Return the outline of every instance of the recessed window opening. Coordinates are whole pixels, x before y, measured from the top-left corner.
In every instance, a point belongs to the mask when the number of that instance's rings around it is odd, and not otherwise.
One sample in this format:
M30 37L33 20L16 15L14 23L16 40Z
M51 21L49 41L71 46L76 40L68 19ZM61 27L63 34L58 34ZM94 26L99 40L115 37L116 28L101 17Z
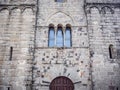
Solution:
M117 86L116 90L119 90Z
M10 90L10 87L8 87L7 90Z
M13 52L13 47L10 47L10 56L9 60L11 61L12 60Z
M49 26L48 39L48 47L71 47L72 45L72 37L71 32L71 28L70 24L69 27L67 24L65 28L62 28L64 27L60 24L59 23L55 29L54 26L55 25L50 24Z
M109 45L109 55L110 59L113 59L114 57L113 45Z
M65 34L65 47L71 47L72 46L71 35L71 28L70 27L66 27Z
M48 34L49 38L48 43L49 41L48 46L50 47L54 47L55 45L55 31L53 26L50 26L49 29L49 36Z
M61 26L59 26L57 30L56 39L56 46L59 47L63 47L64 45L64 40L63 31Z

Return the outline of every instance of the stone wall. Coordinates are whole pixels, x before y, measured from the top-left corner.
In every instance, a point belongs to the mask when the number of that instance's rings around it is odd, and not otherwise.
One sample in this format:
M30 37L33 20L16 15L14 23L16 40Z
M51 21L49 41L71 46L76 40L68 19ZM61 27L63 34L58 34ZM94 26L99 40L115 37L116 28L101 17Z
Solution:
M33 69L34 75L34 90L49 90L49 86L53 79L60 76L64 76L70 78L74 84L75 88L75 90L80 90L78 89L85 90L89 90L91 87L91 77L89 69L90 65L89 64L89 46L88 35L86 19L84 11L84 1L82 0L78 2L77 0L76 1L72 0L68 2L68 1L61 3L53 1L46 0L42 0L38 2L39 9L38 7L38 15L36 35L35 52L34 71ZM56 46L52 48L48 47L48 41L49 25L52 24L53 24L56 32L58 24L61 24L64 30L67 24L70 24L71 26L72 42L72 47L69 48L65 47L60 48L56 47Z
M120 4L119 0L69 0L62 3L51 0L1 0L0 3L0 64L0 90L8 90L10 86L11 90L49 90L49 86L53 79L60 76L65 76L72 80L74 84L76 90L120 90L120 30L119 32L120 26ZM48 33L50 24L53 24L56 31L59 23L63 28L64 31L68 23L71 27L72 43L72 47L68 48L69 47L63 47L59 48L55 46L56 47L48 47ZM110 58L109 46L113 44L113 50L112 52L114 56L113 58Z
M36 4L36 1L38 0L0 0L0 4L2 4L7 5L5 4L9 5L12 4L13 5L26 4L24 5L31 4Z
M4 85L2 86L0 86L1 88L4 87L10 86L12 90L26 90L26 85L29 84L27 85L31 84L32 76L31 78L32 74L31 61L33 57L33 53L31 52L34 45L34 26L33 26L35 23L35 15L32 9L33 8L26 8L23 10L20 8L16 6L16 8L12 8L12 7L8 5L8 7L0 6L1 9L0 12L0 48L1 46L0 51L0 85ZM10 49L10 48L12 47L13 48L12 53ZM4 89L7 90L8 90L8 88ZM13 56L10 56L11 55Z
M120 3L120 0L85 0L86 2L91 3L112 3L110 4L116 3Z
M61 49L55 49L53 48L41 49L40 48L36 50L36 54L35 55L36 59L35 60L34 75L35 79L34 77L35 82L34 85L37 90L45 90L43 89L49 90L49 86L53 79L59 76L63 76L67 77L71 79L75 86L75 90L79 90L80 89L85 90L89 90L91 84L89 72L89 51L88 48L79 48ZM88 57L86 57L87 55Z
M94 90L119 90L120 88L120 59L118 53L120 46L119 48L120 42L119 44L120 34L120 30L119 32L120 26L120 22L119 24L120 16L120 9L117 4L115 5L116 6L107 4L107 5L103 3L102 5L96 4L89 6L90 4L88 6L90 10L90 13L88 9L87 19L88 17L88 27L89 35L90 45L91 59L93 63L92 64L92 74L93 80ZM113 45L113 50L114 58L110 58L109 47L109 45Z

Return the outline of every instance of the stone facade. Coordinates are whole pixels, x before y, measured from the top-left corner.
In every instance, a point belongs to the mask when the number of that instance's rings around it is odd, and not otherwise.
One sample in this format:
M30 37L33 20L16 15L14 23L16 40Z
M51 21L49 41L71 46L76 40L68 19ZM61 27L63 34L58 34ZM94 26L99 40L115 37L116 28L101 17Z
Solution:
M0 90L49 90L50 84L54 78L61 76L67 77L73 82L74 86L74 90L120 90L120 1L118 0L66 0L63 2L56 2L53 0L1 0L0 3L0 48ZM72 41L72 47L63 47L59 48L55 46L56 47L48 47L49 29L50 24L54 25L55 31L57 31L57 26L60 25L63 27L63 32L65 31L66 25L70 25L71 29ZM111 53L109 48L110 44L113 48ZM112 57L109 55L112 54Z

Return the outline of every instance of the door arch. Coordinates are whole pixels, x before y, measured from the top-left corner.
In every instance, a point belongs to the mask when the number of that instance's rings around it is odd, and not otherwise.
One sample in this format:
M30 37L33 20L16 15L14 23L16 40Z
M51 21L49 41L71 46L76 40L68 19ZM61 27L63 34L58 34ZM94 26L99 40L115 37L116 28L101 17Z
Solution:
M50 90L74 90L74 85L72 81L68 78L63 76L58 76L60 77L56 77L55 80L54 78L50 84L50 88L49 86Z

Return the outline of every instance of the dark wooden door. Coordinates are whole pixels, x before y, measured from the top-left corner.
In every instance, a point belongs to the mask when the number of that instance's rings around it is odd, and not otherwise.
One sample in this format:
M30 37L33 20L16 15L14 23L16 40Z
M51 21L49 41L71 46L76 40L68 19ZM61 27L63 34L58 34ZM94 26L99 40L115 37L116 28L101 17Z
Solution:
M50 84L50 90L74 90L74 85L72 81L68 78L63 76L62 76L55 78Z

